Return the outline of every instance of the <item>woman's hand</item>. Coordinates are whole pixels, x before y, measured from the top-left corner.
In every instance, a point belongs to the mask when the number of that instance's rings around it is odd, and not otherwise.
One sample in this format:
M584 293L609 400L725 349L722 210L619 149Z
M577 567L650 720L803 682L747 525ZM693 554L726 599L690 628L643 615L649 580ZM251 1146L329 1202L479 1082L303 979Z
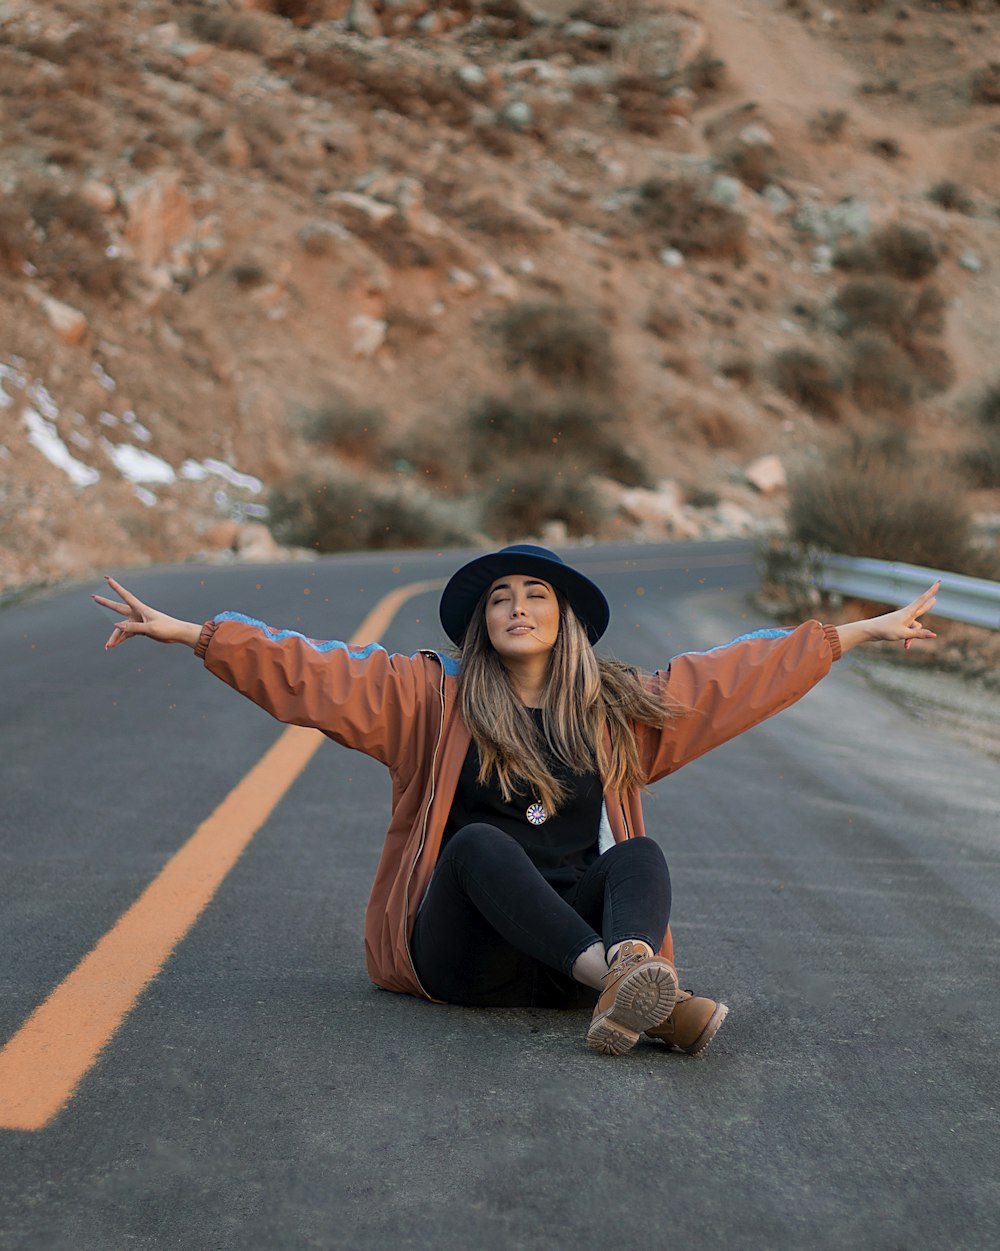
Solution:
M876 641L902 641L907 651L915 639L934 639L937 635L922 626L920 618L934 606L940 582L935 582L928 590L908 605L881 616L836 627L844 652L861 643Z
M117 623L105 646L105 651L117 646L133 635L141 635L163 643L183 643L193 648L197 645L201 630L200 625L175 619L144 604L111 577L106 577L107 584L126 602L122 603L97 595L91 597L101 606L123 614L125 620Z

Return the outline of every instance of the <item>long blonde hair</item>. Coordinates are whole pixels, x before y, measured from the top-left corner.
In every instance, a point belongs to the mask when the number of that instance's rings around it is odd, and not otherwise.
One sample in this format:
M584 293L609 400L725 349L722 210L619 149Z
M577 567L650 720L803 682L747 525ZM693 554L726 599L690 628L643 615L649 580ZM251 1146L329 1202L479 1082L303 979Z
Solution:
M595 654L584 628L561 592L556 592L561 613L559 632L550 657L542 698L543 735L555 760L573 774L598 773L605 788L618 795L644 783L633 724L637 722L660 728L678 711L663 704L642 685L636 668ZM494 774L506 802L516 793L537 798L551 815L565 798L565 788L549 770L535 721L514 690L502 660L490 642L485 619L486 592L471 617L460 651L459 708L477 746L480 762L479 783L486 785ZM610 753L605 747L605 730L610 732Z

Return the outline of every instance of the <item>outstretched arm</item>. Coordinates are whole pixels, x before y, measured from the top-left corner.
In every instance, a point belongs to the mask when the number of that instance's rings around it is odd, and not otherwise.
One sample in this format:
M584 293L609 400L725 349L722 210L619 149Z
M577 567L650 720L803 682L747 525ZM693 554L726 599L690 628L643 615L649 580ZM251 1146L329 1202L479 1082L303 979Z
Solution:
M893 612L873 618L849 623L836 627L843 653L862 643L878 641L903 641L905 649L909 649L914 639L934 639L936 635L921 625L920 618L934 606L940 582L935 582L928 590L909 604Z
M154 609L143 603L110 576L106 576L107 584L121 597L122 603L96 594L92 597L98 604L122 614L124 619L116 624L105 646L106 651L122 644L132 635L141 635L162 643L182 643L194 648L198 644L201 628L199 624L176 619Z

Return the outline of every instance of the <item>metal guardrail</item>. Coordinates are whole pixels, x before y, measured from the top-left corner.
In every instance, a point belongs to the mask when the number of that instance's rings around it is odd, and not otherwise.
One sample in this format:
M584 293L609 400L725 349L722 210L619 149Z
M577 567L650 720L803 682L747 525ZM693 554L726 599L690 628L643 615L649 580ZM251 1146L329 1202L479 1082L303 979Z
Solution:
M932 615L992 629L1000 629L1000 583L899 563L837 555L823 555L818 558L816 569L816 584L821 590L834 591L900 607L906 605L936 580L942 581Z

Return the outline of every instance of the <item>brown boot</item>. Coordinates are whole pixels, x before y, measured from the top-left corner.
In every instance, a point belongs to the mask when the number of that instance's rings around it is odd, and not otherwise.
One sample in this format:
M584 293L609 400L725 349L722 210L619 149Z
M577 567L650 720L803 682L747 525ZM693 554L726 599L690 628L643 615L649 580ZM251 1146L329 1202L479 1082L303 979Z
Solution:
M675 1009L662 1024L645 1030L649 1037L661 1040L691 1055L699 1055L707 1048L723 1023L728 1013L727 1006L705 997L694 996L690 991L681 990L677 993Z
M602 988L587 1035L587 1043L593 1049L604 1054L619 1055L631 1049L636 1043L641 1032L651 1030L665 1022L673 1010L678 990L676 974L672 964L663 957L647 954L644 945L623 942L609 970L602 980Z

